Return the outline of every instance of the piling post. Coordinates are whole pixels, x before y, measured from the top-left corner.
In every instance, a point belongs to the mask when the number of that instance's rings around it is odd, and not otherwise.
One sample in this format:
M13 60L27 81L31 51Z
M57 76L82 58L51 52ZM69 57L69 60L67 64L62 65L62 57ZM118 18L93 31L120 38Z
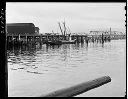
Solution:
M12 37L13 43L12 43L14 47L14 35L12 35Z
M98 78L90 81L79 84L71 87L59 90L53 92L46 95L41 96L43 95L39 96L41 97L72 97L80 94L84 92L86 92L92 89L96 88L105 84L109 82L111 82L111 78L108 76L104 76L99 78Z
M74 35L71 35L71 40L74 40Z
M40 40L40 44L42 45L42 39L41 35L39 36Z
M81 37L81 43L83 43L84 42L83 37L82 35Z
M101 38L102 36L102 45L104 42L104 37L103 32Z
M32 43L34 43L34 36L32 34Z
M27 35L25 35L25 43L27 43Z
M94 44L94 37L92 35L92 41Z
M76 35L77 41L78 44L79 42L79 35Z
M85 41L88 47L88 43L89 39L88 36L86 36Z

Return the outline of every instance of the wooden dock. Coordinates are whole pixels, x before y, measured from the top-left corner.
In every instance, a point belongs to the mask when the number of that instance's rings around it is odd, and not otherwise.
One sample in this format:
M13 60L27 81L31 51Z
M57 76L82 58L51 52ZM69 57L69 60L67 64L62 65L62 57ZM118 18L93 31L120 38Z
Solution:
M18 46L30 44L37 44L35 43L45 44L46 41L59 40L64 40L62 39L67 38L67 40L69 36L59 35L45 35L39 34L41 35L7 35L6 39L7 41L7 45ZM76 40L76 43L85 43L94 42L92 43L96 42L100 42L101 43L109 41L116 39L126 39L126 35L71 35L71 40Z

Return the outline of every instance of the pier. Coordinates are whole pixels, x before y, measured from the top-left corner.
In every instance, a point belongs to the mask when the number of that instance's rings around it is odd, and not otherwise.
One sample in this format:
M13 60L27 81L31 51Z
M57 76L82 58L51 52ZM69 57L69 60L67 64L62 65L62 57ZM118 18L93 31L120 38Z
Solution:
M64 29L62 27L60 23L60 22L58 23L61 33L54 33L52 30L52 33L48 33L40 34L39 32L39 28L37 27L32 23L17 23L7 24L7 34L6 36L7 46L19 46L33 44L31 45L39 43L40 44L64 44L64 42L69 44L82 43L86 43L88 44L89 42L98 43L110 42L111 40L126 39L126 35L124 33L116 31L112 31L111 28L107 31L91 31L88 33L71 33L70 29L67 28L64 21L63 23ZM59 43L60 42L62 43Z
M8 35L8 33L6 38L7 40L7 45L14 46L18 46L30 44L35 44L39 43L41 44L45 44L46 41L51 40L51 41L54 40L61 40L65 37L62 35L42 35L44 34L36 35L27 35L29 34L25 35ZM74 40L75 38L77 44L78 43L86 43L93 42L93 43L97 42L102 43L100 42L105 42L113 40L124 39L126 38L126 35L123 34L119 35L106 35L102 34L100 35L71 35L71 40ZM68 36L64 36L67 38L68 38Z
M58 23L61 33L54 33L53 29L52 32L53 33L48 33L40 34L39 32L39 28L37 27L32 23L17 23L7 24L7 33L6 37L7 45L10 46L19 46L33 44L31 45L39 43L40 44L65 44L63 43L69 44L82 43L86 43L88 44L90 42L96 43L95 42L99 43L110 42L111 40L120 39L125 39L126 37L126 35L124 33L116 31L112 31L111 29L106 31L91 31L88 33L71 33L70 28L69 30L65 23L66 22L63 22L64 28L62 28L63 26L62 27L59 21Z

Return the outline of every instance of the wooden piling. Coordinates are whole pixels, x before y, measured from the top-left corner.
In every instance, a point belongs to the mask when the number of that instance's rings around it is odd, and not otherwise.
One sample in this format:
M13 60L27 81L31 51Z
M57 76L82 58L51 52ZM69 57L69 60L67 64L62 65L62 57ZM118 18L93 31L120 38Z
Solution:
M41 97L70 97L78 95L82 93L90 90L105 84L109 82L111 82L111 78L108 76L104 76L99 78L98 78L91 81L85 82L71 87L59 90L53 92L46 95L41 96L43 95L39 96Z

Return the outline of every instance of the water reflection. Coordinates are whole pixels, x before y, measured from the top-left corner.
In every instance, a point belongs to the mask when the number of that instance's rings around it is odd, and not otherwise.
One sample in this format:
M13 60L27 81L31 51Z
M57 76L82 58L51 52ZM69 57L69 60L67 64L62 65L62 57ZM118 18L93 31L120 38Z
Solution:
M14 74L10 77L10 81L14 82L13 83L11 87L12 87L12 91L9 91L11 95L11 92L19 92L22 97L25 94L21 92L29 93L37 93L35 92L31 92L33 91L29 89L36 89L32 87L36 86L37 87L36 92L41 92L46 92L50 85L55 87L51 89L58 88L60 88L59 84L66 87L66 83L74 84L75 82L80 83L91 78L97 78L98 76L109 75L112 77L112 82L109 88L112 88L113 92L117 95L121 92L122 92L125 80L124 79L125 67L124 69L125 59L125 51L124 53L125 45L125 40L118 40L116 41L108 42L104 42L104 44L99 43L95 42L93 43L89 42L88 45L85 43L70 44L56 45L51 45L53 46L43 44L43 45L38 44L36 45L31 45L14 48L14 47L7 50L8 63L8 67L9 75ZM26 89L23 89L25 84L23 80L24 78L26 82L30 82L33 86L27 86ZM48 88L44 89L43 91L42 84L42 83ZM120 87L121 91L120 89L116 94L117 88L116 86ZM108 91L104 93L105 95L111 91ZM22 88L17 87L18 85L21 86L22 84ZM106 88L102 89L106 91ZM23 82L21 83L16 83L18 82ZM17 75L15 75L16 72ZM17 95L17 93L14 94ZM27 92L26 91L27 88Z
M65 65L68 65L66 64L67 63L65 62L70 60L70 58L72 58L74 53L79 53L83 48L83 50L88 49L88 46L86 44L82 43L83 44L78 43L76 44L71 44L55 45L39 45L41 44L33 45L31 43L31 45L16 47L8 48L7 52L9 68L12 70L18 70L18 69L22 70L26 70L26 72L30 73L41 74L43 73L38 73L37 71L33 71L33 69L37 69L40 67L37 65L41 65L42 67L42 63L46 65L43 66L47 67L47 66L51 68L59 68L58 63L54 61L60 60L58 61L63 62L64 62Z
M7 53L8 59L8 63L10 67L8 67L12 70L25 70L29 68L35 69L37 68L35 64L31 64L34 63L37 61L36 56L37 55L36 52L41 49L42 46L38 45L29 45L27 46L23 45L25 46L12 47L8 48Z
M29 73L39 74L43 74L44 72L44 70L49 71L51 71L51 68L57 69L61 69L66 66L67 68L74 67L78 67L79 64L86 64L84 63L90 61L89 58L93 60L94 58L98 56L97 52L98 54L99 52L99 56L102 51L104 55L104 49L112 49L108 47L110 46L111 47L109 43L109 42L100 43L94 42L96 43L88 43L90 44L84 43L69 44L57 45L47 45L43 44L43 45L38 44L34 45L31 44L26 46L16 47L9 48L7 51L8 61L9 68L12 70L24 70ZM105 59L104 58L102 54L100 60L101 62L101 58ZM90 54L90 57L89 54L90 52L94 54ZM49 68L44 68L44 67L48 67ZM93 61L97 61L97 58L96 60Z
M46 45L46 50L47 54L51 49L53 51L59 49L61 45Z

